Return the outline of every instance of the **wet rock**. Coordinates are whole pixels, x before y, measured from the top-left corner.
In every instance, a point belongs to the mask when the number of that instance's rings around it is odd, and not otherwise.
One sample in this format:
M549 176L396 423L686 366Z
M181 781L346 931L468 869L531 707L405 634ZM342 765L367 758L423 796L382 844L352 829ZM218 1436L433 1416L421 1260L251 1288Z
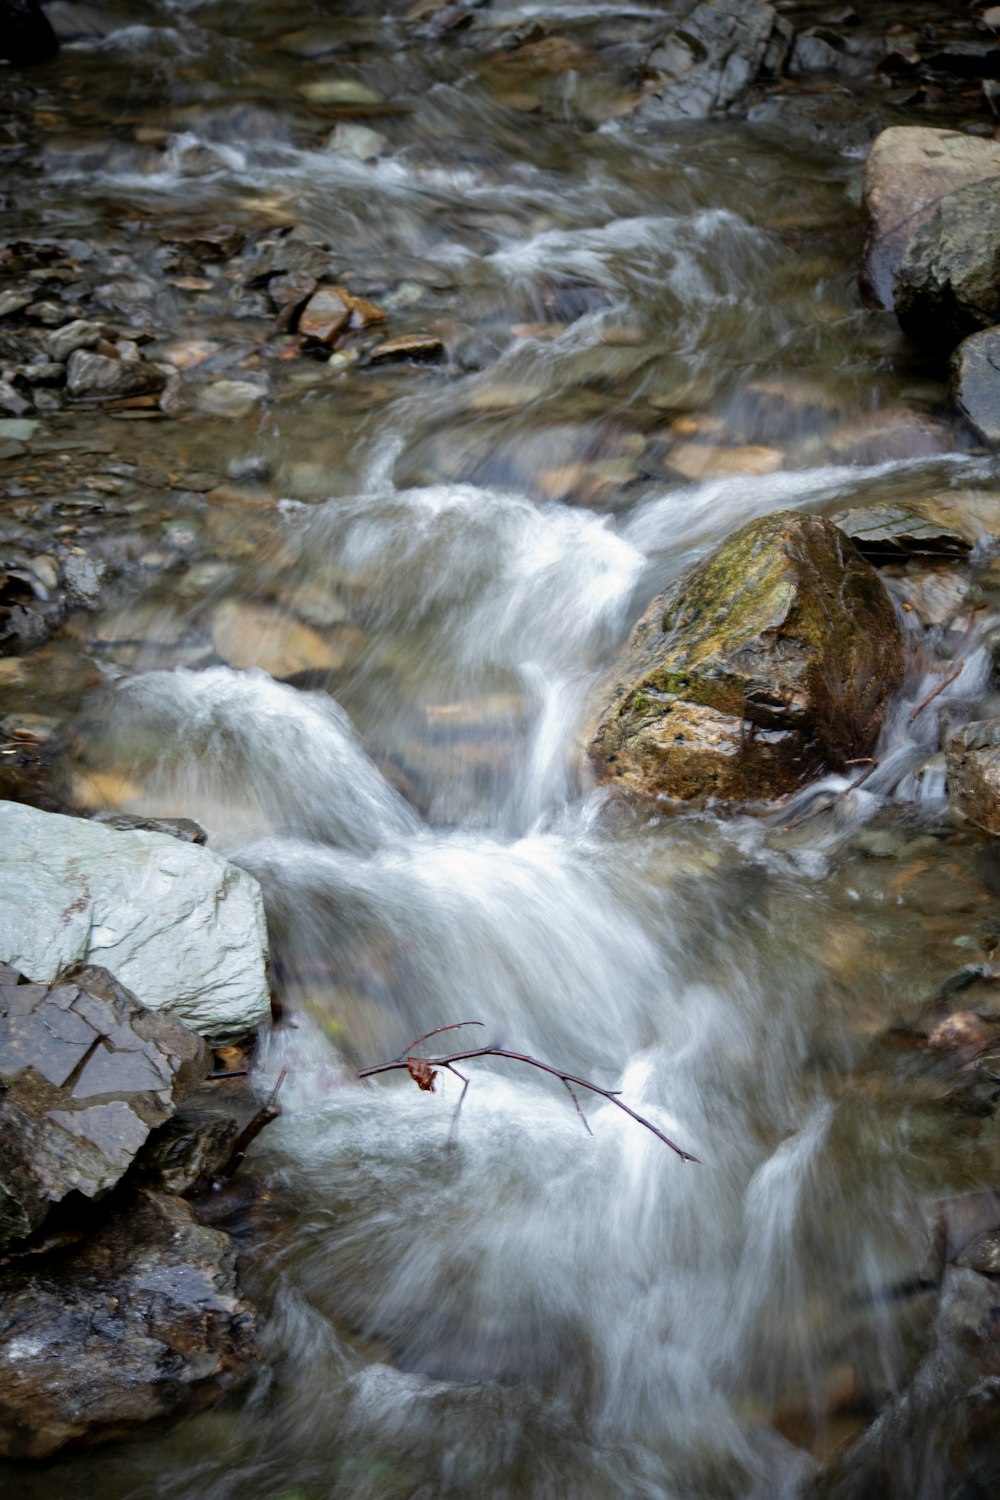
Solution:
M274 307L278 313L277 326L279 331L284 332L294 327L299 312L316 289L317 283L314 277L306 272L293 272L273 277L268 285L268 294Z
M729 474L768 474L781 469L785 456L779 450L761 445L747 445L734 448L719 448L706 443L678 442L671 448L667 458L669 468L682 477L696 481Z
M657 82L635 110L637 118L668 120L705 117L731 109L744 102L766 59L773 41L781 52L787 43L787 33L774 8L761 0L707 0L694 8L679 27L670 31L646 61Z
M959 815L994 835L1000 834L1000 718L968 723L952 737L947 746L947 773L950 805Z
M1000 1277L1000 1231L994 1230L979 1236L961 1252L956 1261L958 1266L986 1275Z
M0 413L17 418L23 417L32 410L32 401L7 380L0 379Z
M299 86L298 92L310 103L321 106L377 106L384 103L382 96L356 80L343 78L341 79L318 79L309 81Z
M964 339L955 351L952 362L952 394L956 404L974 430L984 441L993 446L1000 446L1000 328L990 328Z
M222 224L204 228L178 230L173 229L162 234L161 238L173 245L188 251L200 260L228 259L238 254L246 242L246 233L241 229L230 224Z
M258 882L208 850L154 833L117 831L86 820L42 812L6 801L0 805L0 959L41 980L50 980L75 961L106 964L148 1009L167 1011L203 1034L217 1038L243 1034L266 1023L270 1013L266 966L268 945Z
M1000 177L1000 144L975 138L961 132L928 128L895 126L880 133L869 154L864 171L862 211L866 228L861 273L861 289L873 307L892 309L894 281L912 235L930 218L938 204L949 194L975 183L996 182Z
M144 1146L136 1171L144 1186L179 1196L209 1184L220 1176L230 1159L240 1131L239 1121L229 1117L193 1119L186 1109L167 1122Z
M338 291L332 288L319 288L308 301L299 316L298 329L299 335L311 341L331 345L347 325L351 313Z
M83 319L77 319L55 330L47 335L45 342L47 350L52 360L63 363L77 350L93 348L104 336L104 324Z
M893 303L902 328L915 337L951 346L968 333L996 322L1000 313L1000 184L996 180L973 183L946 195L908 239L893 281Z
M825 768L840 768L847 759L869 753L877 740L889 699L902 683L905 650L898 620L878 575L835 526L820 519L787 511L749 523L652 604L636 628L614 673L615 683L599 711L599 726L588 747L599 778L645 795L661 794L682 800L772 798L786 793Z
M931 1332L929 1347L906 1391L891 1401L865 1433L821 1474L811 1492L818 1500L911 1500L915 1495L978 1499L995 1493L1000 1471L995 1440L1000 1411L1000 1286L994 1278L963 1267L949 1266L945 1270L939 1307Z
M369 361L374 364L396 362L437 362L444 357L445 347L442 339L438 336L418 333L387 340L376 346L369 354Z
M78 349L69 356L67 367L67 393L76 399L102 401L118 398L160 393L167 384L167 376L159 367L140 358L115 358Z
M0 1099L0 1249L40 1227L51 1208L72 1193L99 1199L122 1178L153 1129L165 1124L181 1101L201 1083L210 1065L209 1051L202 1039L173 1017L148 1011L105 969L80 966L58 985L25 982L12 968L0 964L0 1073L4 1084Z
M236 668L257 668L278 679L285 679L305 671L337 671L344 665L344 654L315 629L292 618L279 609L263 605L245 604L231 598L223 602L215 611L212 622L212 638L214 649L221 659Z
M318 246L297 238L289 233L276 239L261 244L248 272L247 286L265 285L273 276L295 272L304 272L318 279L330 270L330 252Z
M950 624L957 619L968 603L970 591L969 580L953 569L923 569L910 571L897 584L898 595L904 605L914 612L925 628Z
M98 812L94 814L92 820L120 831L144 831L167 835L188 843L203 845L207 844L207 833L194 819L180 817L169 817L157 818L117 813Z
M27 1260L7 1268L0 1300L0 1453L13 1458L44 1458L68 1443L91 1443L122 1435L144 1422L176 1416L183 1410L211 1405L244 1373L257 1356L253 1309L236 1294L236 1250L226 1234L198 1224L186 1202L141 1189L84 1242L40 1264Z
M886 408L868 415L858 416L827 436L826 443L830 456L840 463L871 464L948 452L952 445L947 427L942 423L903 408Z

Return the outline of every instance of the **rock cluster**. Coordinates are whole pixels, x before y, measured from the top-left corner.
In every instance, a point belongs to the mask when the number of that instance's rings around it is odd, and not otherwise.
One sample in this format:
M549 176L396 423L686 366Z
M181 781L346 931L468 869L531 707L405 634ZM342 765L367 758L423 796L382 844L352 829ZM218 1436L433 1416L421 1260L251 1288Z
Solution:
M196 1190L225 1168L240 1127L206 1096L212 1050L186 1019L210 1034L244 1032L267 1017L266 941L257 883L192 840L204 835L182 819L172 833L109 826L0 803L0 954L0 1251L5 1267L0 1286L0 1456L44 1458L69 1442L104 1440L148 1420L215 1400L256 1358L253 1310L237 1292L235 1249L226 1234L201 1226L179 1195ZM116 972L88 961L99 952Z

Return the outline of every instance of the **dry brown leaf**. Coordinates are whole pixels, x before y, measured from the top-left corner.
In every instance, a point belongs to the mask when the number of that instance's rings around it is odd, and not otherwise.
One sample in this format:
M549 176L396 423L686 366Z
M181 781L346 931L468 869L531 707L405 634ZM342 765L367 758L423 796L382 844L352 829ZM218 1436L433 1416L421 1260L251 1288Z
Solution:
M434 1091L434 1082L437 1075L426 1059L409 1057L407 1061L407 1070L420 1089L426 1091Z

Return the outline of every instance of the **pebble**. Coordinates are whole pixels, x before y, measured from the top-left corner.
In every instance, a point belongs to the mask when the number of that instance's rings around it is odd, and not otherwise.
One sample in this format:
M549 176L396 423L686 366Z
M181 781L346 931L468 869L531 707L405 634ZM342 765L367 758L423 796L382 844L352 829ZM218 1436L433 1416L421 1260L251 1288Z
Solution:
M385 102L383 97L364 85L350 79L317 79L299 86L298 92L311 103L318 105L379 105Z
M363 162L377 159L385 150L386 138L380 133L364 125L341 122L335 128L327 140L327 149L337 154L349 157Z
M197 404L199 411L209 415L239 418L250 414L265 397L267 393L263 387L243 381L220 380L205 386L198 395Z

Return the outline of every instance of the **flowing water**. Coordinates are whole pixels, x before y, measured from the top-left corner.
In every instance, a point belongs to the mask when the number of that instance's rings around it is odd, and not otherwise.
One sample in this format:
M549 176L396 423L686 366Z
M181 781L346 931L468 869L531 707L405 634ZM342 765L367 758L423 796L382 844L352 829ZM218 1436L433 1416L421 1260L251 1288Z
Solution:
M254 1146L253 1170L270 1195L265 1234L251 1235L247 1277L261 1303L265 1366L249 1393L170 1429L17 1473L8 1492L45 1500L65 1490L109 1500L368 1500L435 1496L679 1500L790 1496L913 1372L933 1300L923 1291L935 1198L993 1183L991 1124L955 1104L952 1072L889 1036L1000 938L989 845L951 821L936 753L941 725L990 712L990 658L981 640L1000 604L989 544L953 570L960 602L913 642L911 678L863 791L834 776L776 814L652 814L621 806L589 782L580 752L590 693L649 597L739 523L786 506L828 515L877 501L937 497L992 515L1000 494L994 467L949 420L939 371L923 369L890 321L861 310L855 287L859 161L736 122L642 131L629 117L623 55L652 31L663 6L507 5L490 25L560 29L590 49L590 61L524 78L493 52L423 36L386 7L282 7L115 1L83 17L59 64L15 84L23 131L11 148L4 228L112 254L116 317L152 316L160 341L211 340L205 376L256 382L264 397L235 418L194 405L174 420L67 410L48 418L37 453L84 454L91 517L72 539L110 547L119 574L100 621L76 616L10 696L18 711L71 719L60 771L76 805L199 818L215 846L259 877L268 908L277 992L292 1022L273 1031L256 1064L262 1091L285 1068L284 1115ZM331 245L344 283L390 312L389 334L440 333L450 354L439 367L316 360L273 332L267 301L215 262L185 288L164 272L166 231L224 221ZM457 1126L458 1079L423 1093L398 1074L362 1086L354 1076L431 1029L469 1020L455 1047L492 1043L532 1054L613 1089L701 1160L686 1164L601 1097L580 1097L591 1135L558 1081L507 1062L478 1060ZM257 667L289 619L308 626L324 650L281 682ZM301 93L314 81L359 83L386 102L337 113ZM326 149L330 130L359 116L384 139L375 161ZM910 715L955 660L963 669L925 712ZM218 611L239 622L240 650L222 649Z

